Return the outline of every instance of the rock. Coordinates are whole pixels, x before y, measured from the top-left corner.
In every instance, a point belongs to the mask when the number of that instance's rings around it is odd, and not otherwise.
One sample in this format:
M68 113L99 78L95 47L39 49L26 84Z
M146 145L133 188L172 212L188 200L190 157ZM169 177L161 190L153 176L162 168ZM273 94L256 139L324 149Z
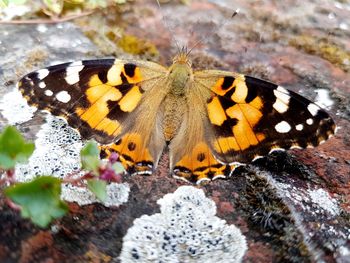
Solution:
M298 0L253 2L245 1L224 1L206 2L192 1L188 6L170 2L159 10L153 1L125 5L123 12L116 16L112 8L105 14L96 13L79 21L79 27L71 23L52 25L1 26L0 37L0 98L18 99L15 94L7 95L15 89L15 84L19 77L35 69L58 63L95 57L101 53L127 56L110 36L124 25L126 33L154 44L160 56L151 48L140 48L141 53L131 57L140 58L150 58L167 65L176 51L175 39L191 47L197 43L191 54L195 68L217 68L235 71L270 80L326 106L340 128L336 136L315 149L293 150L286 153L276 153L247 166L237 169L229 180L218 180L200 187L208 198L212 198L218 208L216 216L239 228L246 240L248 248L242 262L348 262L350 247L350 149L349 131L350 127L350 68L350 38L349 27L350 5L343 1L339 2L318 0L311 3ZM7 207L2 196L0 200L0 260L7 262L56 261L110 261L117 262L123 245L123 240L135 219L159 213L158 200L185 184L168 176L168 160L165 154L155 175L126 177L125 182L131 187L127 202L118 207L106 207L101 204L79 205L70 202L70 213L54 223L50 230L41 230L21 218L18 213ZM34 119L29 115L12 121L29 138L34 139L45 119L42 113L34 113ZM5 109L12 103L1 101L0 128L11 121ZM240 14L229 20L235 8L240 8ZM86 33L97 44L98 48L82 33ZM179 25L169 31L168 25ZM161 20L164 13L166 24ZM19 110L23 107L16 102Z

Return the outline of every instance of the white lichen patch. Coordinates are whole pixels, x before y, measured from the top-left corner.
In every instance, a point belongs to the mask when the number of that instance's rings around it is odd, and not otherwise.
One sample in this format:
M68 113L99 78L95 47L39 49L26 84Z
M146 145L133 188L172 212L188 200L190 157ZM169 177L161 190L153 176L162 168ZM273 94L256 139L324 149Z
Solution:
M325 190L321 189L316 189L318 190L310 190L308 191L312 202L316 204L324 210L331 214L332 215L338 215L340 214L340 210L337 201L331 198L329 194Z
M278 182L276 184L281 194L289 199L294 203L303 208L303 210L311 211L314 213L319 215L336 216L340 214L340 209L336 200L331 198L325 190L321 189L309 189L297 188L291 185Z
M36 29L37 29L38 32L42 33L46 33L48 31L48 27L44 24L39 24Z
M65 120L54 117L48 114L46 118L46 123L42 125L41 129L38 133L35 142L35 150L33 154L30 158L28 164L21 164L16 166L16 179L19 181L28 181L39 175L51 175L55 177L62 178L72 173L80 170L80 151L83 146L80 136L76 131L69 127ZM91 204L98 201L87 188L82 188L69 185L63 185L62 190L62 198L67 201L76 202L81 205ZM107 189L108 197L105 206L116 206L127 201L130 190L128 184L110 184Z
M203 190L190 186L181 186L173 193L165 195L162 199L158 200L161 212L150 216L144 215L134 221L133 225L128 231L123 240L123 246L120 258L121 262L125 263L132 262L209 262L240 262L247 249L246 241L240 230L234 225L227 225L225 221L215 216L216 212L216 207L214 201L205 197Z
M69 127L65 121L54 117L50 115L47 115L45 124L43 124L40 130L37 134L37 138L35 141L35 150L30 159L28 164L16 166L16 176L18 180L23 181L31 180L34 176L41 175L51 175L62 178L67 174L78 171L80 167L80 160L79 153L84 144L81 142L79 134Z
M310 183L296 179L290 178L283 179L283 183L276 180L273 177L266 173L268 181L275 189L277 194L288 207L295 222L295 226L299 229L303 236L306 245L313 254L314 258L318 257L318 250L314 248L325 246L332 251L336 251L340 254L338 250L350 241L350 233L349 222L344 221L342 217L342 211L337 199L331 197L329 193L325 189L317 188ZM344 258L341 254L337 259ZM328 241L325 244L324 240Z
M12 125L21 123L25 122L29 120L33 117L33 114L36 110L36 108L28 105L26 101L23 97L19 90L16 87L14 90L4 95L0 100L0 112L4 118L8 119L8 124Z
M315 103L321 107L325 109L330 109L334 102L331 98L328 90L326 89L317 89L314 91L318 94L317 95L315 99Z
M87 205L98 201L96 197L89 191L85 188L74 187L68 184L63 187L61 197L65 200L71 202L76 202L80 205ZM126 202L127 202L130 190L129 184L125 183L119 184L113 183L108 185L107 186L107 198L103 205L108 207L113 206L118 206Z

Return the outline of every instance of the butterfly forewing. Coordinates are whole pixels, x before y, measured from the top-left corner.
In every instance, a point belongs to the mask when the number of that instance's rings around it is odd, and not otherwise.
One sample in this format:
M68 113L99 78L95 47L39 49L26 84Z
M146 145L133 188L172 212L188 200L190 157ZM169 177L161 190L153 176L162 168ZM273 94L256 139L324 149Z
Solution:
M203 71L196 74L196 81L202 86L211 90L212 94L207 102L208 116L211 126L211 131L209 128L208 142L216 157L224 163L246 163L277 149L304 148L310 146L316 146L329 138L330 135L334 134L335 124L328 114L318 106L307 99L293 92L272 83L244 75L214 71Z
M140 134L133 136L129 136L128 132L135 128L135 117L132 113L140 106L142 97L154 88L155 82L163 77L166 71L162 66L151 62L126 61L111 59L80 61L53 66L33 72L23 77L18 84L20 90L29 103L43 110L47 110L55 115L64 117L72 127L76 128L84 139L93 138L103 144L119 142L124 148L117 147L113 149L120 154L126 167L134 169L133 164L151 162L159 156L160 146L152 148L153 158L150 154ZM146 119L151 114L146 111L137 113L141 119ZM121 144L122 138L129 143ZM142 114L147 115L142 118ZM150 125L149 129L154 128Z
M159 70L160 65L153 71L148 67L143 72L137 64L113 59L80 61L53 66L30 73L21 79L18 85L21 91L30 104L49 111L55 115L65 117L71 126L78 129L83 138L94 138L102 143L112 142L116 137L122 134L123 130L123 126L129 113L133 111L138 105L145 90L149 88L147 85L147 80L159 76L163 71ZM152 67L154 63L149 63Z

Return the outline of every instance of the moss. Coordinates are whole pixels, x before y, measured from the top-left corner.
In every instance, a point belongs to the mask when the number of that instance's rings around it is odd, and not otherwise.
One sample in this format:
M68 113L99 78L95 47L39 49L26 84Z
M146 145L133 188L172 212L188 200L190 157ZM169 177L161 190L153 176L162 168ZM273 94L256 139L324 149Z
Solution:
M24 65L26 68L35 66L39 66L42 62L48 58L49 56L47 51L39 48L38 48L30 51L27 55L26 60L24 63Z
M243 210L242 214L248 214L249 229L254 230L261 233L261 236L251 237L257 241L262 241L270 244L274 252L274 261L279 262L309 262L310 254L303 240L303 236L295 227L295 223L289 209L285 204L283 200L278 197L275 191L265 179L267 178L259 177L255 174L248 171L242 173L242 174L246 179L246 185L240 190L240 202L236 204L236 208Z
M121 48L126 52L135 55L148 55L152 57L158 55L158 51L154 44L148 41L141 39L137 38L136 36L125 34L123 34L121 38L117 41L117 45Z
M93 16L85 17L75 20L75 22L82 30L85 35L98 47L100 52L104 55L111 56L111 55L119 57L120 56L128 57L125 53L139 56L140 59L149 59L157 61L160 54L154 44L146 40L130 34L125 33L124 29L135 23L135 22L131 17L127 20L123 19L123 14L133 8L133 6L130 2L129 4L110 7L108 11L104 10L96 13ZM146 8L144 12L149 11ZM102 30L101 29L101 24L103 25ZM150 14L145 15L150 17Z
M305 51L306 53L320 56L321 57L342 68L344 71L349 72L350 70L350 52L345 50L341 47L335 44L336 43L331 43L328 39L324 38L318 38L310 36L302 35L297 37L293 38L289 41L289 45Z
M28 69L33 69L41 67L43 62L50 57L46 49L38 48L36 48L32 50L26 55L26 59L23 64L17 67L16 70L16 75L18 76L22 76L27 73L28 73Z

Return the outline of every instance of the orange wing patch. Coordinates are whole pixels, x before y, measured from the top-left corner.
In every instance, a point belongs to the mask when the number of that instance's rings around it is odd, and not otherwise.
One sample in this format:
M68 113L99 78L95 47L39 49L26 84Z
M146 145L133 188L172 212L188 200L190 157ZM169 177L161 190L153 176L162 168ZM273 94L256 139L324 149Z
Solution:
M142 78L140 70L136 65L132 64L126 64L116 61L116 63L108 70L107 75L107 84L111 86L115 86L120 85L126 82L132 84L138 83L142 81L143 78Z
M107 101L115 101L119 100L122 96L121 92L114 87L107 85L101 83L101 84L93 86L87 89L86 94L87 99L90 103L90 106L87 108L77 107L75 111L80 118L86 122L92 128L106 132L109 135L116 136L120 134L121 130L121 125L118 121L110 119L106 117L110 111L108 107ZM91 78L90 83L97 83L96 75Z
M126 133L120 140L113 144L100 146L101 153L101 157L104 158L109 157L112 152L115 152L119 154L119 159L122 164L129 174L152 174L153 170L154 161L148 149L143 146L141 135L136 133Z
M142 95L142 89L138 86L133 84L140 82L142 78L139 68L132 64L115 63L107 72L105 80L101 79L98 74L92 75L88 83L88 87L85 92L86 99L88 103L88 107L77 107L74 112L92 128L99 131L105 132L107 135L115 137L121 134L123 128L121 124L118 120L118 115L120 116L124 113L132 112L139 105ZM117 114L112 114L114 110Z
M209 148L208 145L203 142L196 144L193 150L190 154L184 156L181 160L177 162L173 170L173 176L194 183L198 184L206 180L213 180L219 178L224 178L232 173L232 171L237 167L219 163L214 157Z
M214 126L215 132L217 139L213 144L214 150L218 153L224 153L242 151L258 144L265 139L265 135L262 133L257 133L253 130L259 122L263 115L262 111L263 105L262 99L258 96L250 101L247 100L248 94L248 89L243 75L240 75L236 78L229 76L220 78L211 89L214 93L207 105L208 115L210 121ZM226 133L222 131L226 129Z
M125 112L130 112L134 110L139 103L141 99L142 94L140 88L137 86L133 86L123 97L118 103L118 106L119 104L121 110Z
M213 92L220 96L225 96L229 91L233 91L231 97L231 99L237 103L245 103L245 97L246 99L248 93L248 89L245 83L244 76L239 74L236 78L228 76L226 77L220 78L216 83L211 89Z
M210 101L207 105L208 115L211 123L219 126L223 124L227 119L227 117L223 108L218 98L219 97L214 97L211 102Z

